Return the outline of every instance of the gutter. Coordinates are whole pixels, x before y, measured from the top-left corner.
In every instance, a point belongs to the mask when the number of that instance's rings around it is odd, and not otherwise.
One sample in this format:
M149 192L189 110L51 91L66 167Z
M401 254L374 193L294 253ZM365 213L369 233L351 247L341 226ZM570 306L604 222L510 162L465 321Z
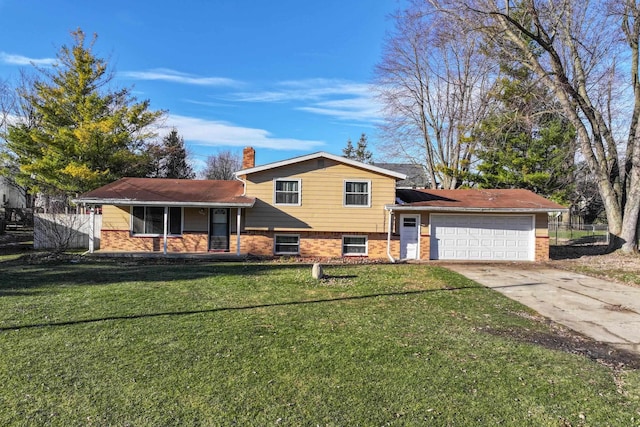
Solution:
M569 213L569 208L477 208L455 207L425 206L397 205L385 205L385 210L391 211L395 210L410 211L423 211L427 210L433 212L454 212L477 213L539 213L560 212Z
M72 202L77 203L84 203L96 205L108 205L137 206L186 207L231 207L250 208L254 206L255 201L238 203L231 202L227 203L221 202L176 202L154 201L145 201L130 199L72 199Z

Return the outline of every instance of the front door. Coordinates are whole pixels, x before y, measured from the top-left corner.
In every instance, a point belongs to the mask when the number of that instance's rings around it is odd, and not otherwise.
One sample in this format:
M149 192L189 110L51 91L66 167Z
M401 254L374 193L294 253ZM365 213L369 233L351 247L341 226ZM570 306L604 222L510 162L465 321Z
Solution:
M223 208L212 208L210 211L209 240L209 251L229 251L229 209Z
M420 215L414 215L400 214L400 255L401 259L419 259L419 242L420 220Z

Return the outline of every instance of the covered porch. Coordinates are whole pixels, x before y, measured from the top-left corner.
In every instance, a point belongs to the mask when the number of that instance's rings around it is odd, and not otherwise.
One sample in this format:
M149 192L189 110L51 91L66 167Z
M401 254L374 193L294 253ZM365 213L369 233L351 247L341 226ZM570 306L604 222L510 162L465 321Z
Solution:
M88 206L91 216L96 215L96 206L102 206L101 253L176 254L234 253L240 257L240 242L245 209L253 207L255 199L243 196L242 182L234 181L191 180L125 178L78 197L75 202ZM95 249L90 241L89 252L94 253Z

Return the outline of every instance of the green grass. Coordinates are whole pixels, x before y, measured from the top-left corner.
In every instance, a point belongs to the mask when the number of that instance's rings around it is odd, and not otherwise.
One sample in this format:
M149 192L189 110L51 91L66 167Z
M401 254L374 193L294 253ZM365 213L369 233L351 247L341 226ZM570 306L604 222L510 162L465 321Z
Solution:
M555 349L546 344L558 338L556 329L534 318L526 308L443 268L421 265L361 265L324 267L329 278L319 282L310 279L311 267L297 264L239 264L191 263L140 265L133 263L84 262L29 265L14 261L0 263L0 425L113 425L124 426L217 425L363 425L512 425L517 426L640 425L640 373L632 367L613 368L579 354Z

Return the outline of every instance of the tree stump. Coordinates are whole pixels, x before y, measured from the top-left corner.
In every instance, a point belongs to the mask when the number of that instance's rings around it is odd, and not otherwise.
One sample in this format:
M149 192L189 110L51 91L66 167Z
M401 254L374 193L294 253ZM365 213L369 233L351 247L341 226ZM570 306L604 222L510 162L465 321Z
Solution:
M312 276L314 279L319 280L323 278L324 277L322 264L318 263L314 263L312 269Z

